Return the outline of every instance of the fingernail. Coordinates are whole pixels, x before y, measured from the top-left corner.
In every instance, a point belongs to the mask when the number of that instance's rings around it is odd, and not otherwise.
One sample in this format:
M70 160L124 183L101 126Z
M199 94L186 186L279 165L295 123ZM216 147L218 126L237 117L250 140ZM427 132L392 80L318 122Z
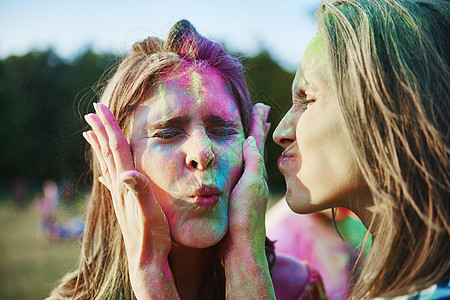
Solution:
M257 145L256 146L256 141L254 137L253 136L249 136L247 139L247 143L251 146L252 146L256 147Z
M137 184L137 182L135 178L133 177L128 177L123 179L122 179L125 184L131 187L135 187Z
M93 106L96 113L98 113L97 104L96 102L93 102Z
M88 132L82 132L82 135L87 142L90 142L90 139L87 133Z

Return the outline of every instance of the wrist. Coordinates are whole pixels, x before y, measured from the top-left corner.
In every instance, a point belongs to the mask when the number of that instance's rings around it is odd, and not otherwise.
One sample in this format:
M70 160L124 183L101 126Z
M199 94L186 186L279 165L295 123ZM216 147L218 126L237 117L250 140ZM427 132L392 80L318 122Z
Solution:
M226 248L225 255L229 253L239 252L246 253L250 251L261 254L265 253L265 242L266 236L265 227L263 227L262 230L257 230L241 232L233 231L235 232L230 231L227 235Z
M265 251L265 247L248 247L236 246L224 255L224 266L226 281L227 299L245 298L260 299L274 299L274 290L270 275L268 262Z
M159 261L153 260L146 264L142 264L133 271L130 267L130 277L134 293L138 299L156 299L160 298L167 299L179 299L173 276L167 261Z
M223 253L224 255L224 261L225 265L243 266L248 268L251 265L255 266L267 263L267 260L265 250L265 238L261 241L258 239L247 239L245 240L241 239L237 241L228 241L226 249Z

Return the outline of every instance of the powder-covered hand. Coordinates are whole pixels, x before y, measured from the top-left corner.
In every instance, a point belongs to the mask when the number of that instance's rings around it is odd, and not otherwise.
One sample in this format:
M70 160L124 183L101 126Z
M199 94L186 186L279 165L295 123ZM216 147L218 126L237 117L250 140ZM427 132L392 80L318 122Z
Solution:
M274 293L265 252L265 216L269 192L267 181L267 175L264 163L264 143L270 127L267 120L270 107L259 103L253 107L250 135L243 144L244 171L240 179L231 193L229 208L229 228L224 245L225 272L227 279L227 298L238 298L269 299L274 298Z
M176 290L168 262L168 255L172 246L170 231L167 220L159 204L153 196L149 180L143 174L136 171L133 163L129 144L122 132L112 112L103 104L93 104L97 114L89 114L84 117L92 129L82 134L92 147L101 167L102 175L99 180L110 191L116 216L122 232L128 259L131 282L136 296L140 299L151 298L150 291L156 292L156 296L166 298L177 298Z
M250 131L250 135L243 144L244 171L240 179L233 190L230 197L229 218L229 231L228 235L233 239L251 239L264 246L265 238L265 213L269 194L267 182L267 174L264 163L264 143L271 124L267 123L268 114L271 108L263 104L259 103L254 105L252 112L252 121Z

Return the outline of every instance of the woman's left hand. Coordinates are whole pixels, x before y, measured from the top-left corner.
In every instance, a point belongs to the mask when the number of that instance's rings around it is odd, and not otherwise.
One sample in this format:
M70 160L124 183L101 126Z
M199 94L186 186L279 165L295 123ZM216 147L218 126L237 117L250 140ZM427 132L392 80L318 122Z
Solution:
M253 108L250 135L243 144L244 171L240 179L231 193L229 208L229 227L224 247L225 270L227 281L227 298L242 298L274 299L274 293L265 252L265 216L269 192L267 181L267 175L264 163L264 143L270 127L267 120L270 107L258 102Z

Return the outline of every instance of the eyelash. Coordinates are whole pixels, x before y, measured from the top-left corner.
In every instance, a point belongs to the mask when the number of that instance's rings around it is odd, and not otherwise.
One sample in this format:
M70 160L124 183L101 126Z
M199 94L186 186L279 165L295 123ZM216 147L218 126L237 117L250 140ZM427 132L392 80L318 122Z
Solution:
M152 137L154 137L164 139L169 139L174 138L179 135L183 133L183 131L179 129L163 129L153 134ZM224 137L234 135L238 133L236 129L232 128L218 128L216 129L208 130L208 132L218 137Z
M314 99L310 99L305 101L302 103L302 107L303 106L306 108L304 109L308 109L310 105L316 102L316 100Z
M154 137L164 139L170 139L175 137L178 135L183 133L183 131L179 129L163 129L153 134L152 137Z
M295 101L293 102L299 105L306 110L307 109L309 108L310 104L312 104L316 102L316 100L317 99L313 98L308 99L307 96L308 97L306 93L302 91L298 94L298 96L294 98Z
M219 128L215 129L209 130L209 132L216 136L220 137L224 137L233 135L237 134L237 130L234 128Z

